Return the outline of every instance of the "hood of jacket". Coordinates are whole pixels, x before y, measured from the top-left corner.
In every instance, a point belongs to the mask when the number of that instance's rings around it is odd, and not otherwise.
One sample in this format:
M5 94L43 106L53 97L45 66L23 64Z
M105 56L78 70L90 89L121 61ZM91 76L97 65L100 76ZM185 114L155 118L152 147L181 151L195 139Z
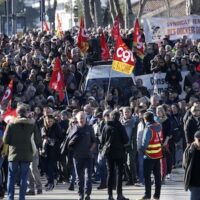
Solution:
M35 120L27 118L23 118L17 117L19 118L14 119L12 123L15 124L34 124L35 122Z
M129 119L122 118L121 121L122 125L126 127L126 126L129 127L127 126L134 127L136 122L136 121L134 117L132 117Z

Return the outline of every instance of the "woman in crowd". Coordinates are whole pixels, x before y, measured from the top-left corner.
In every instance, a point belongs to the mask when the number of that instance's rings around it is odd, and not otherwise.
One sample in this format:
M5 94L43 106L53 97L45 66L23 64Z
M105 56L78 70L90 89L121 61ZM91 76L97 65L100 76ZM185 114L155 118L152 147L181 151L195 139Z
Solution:
M56 162L58 158L59 148L58 150L61 141L62 135L60 127L59 127L54 118L52 115L49 115L45 117L44 124L41 130L42 138L43 140L41 154L44 158L45 170L47 177L47 183L45 186L47 191L48 190L52 190L54 187L54 180L55 176Z
M183 117L179 112L179 108L177 104L172 104L171 107L171 112L172 110L171 117L171 129L172 133L171 148L172 146L171 150L173 155L173 166L176 167L180 167L182 164L183 146L182 147L184 134L183 129Z
M162 127L163 141L163 145L166 149L166 155L164 155L164 157L161 161L161 167L162 183L165 184L165 178L167 174L171 174L171 161L172 159L169 150L169 141L171 137L171 127L170 120L165 111L165 110L161 104L160 106L158 106L156 110L156 114L158 118L158 121L161 123Z

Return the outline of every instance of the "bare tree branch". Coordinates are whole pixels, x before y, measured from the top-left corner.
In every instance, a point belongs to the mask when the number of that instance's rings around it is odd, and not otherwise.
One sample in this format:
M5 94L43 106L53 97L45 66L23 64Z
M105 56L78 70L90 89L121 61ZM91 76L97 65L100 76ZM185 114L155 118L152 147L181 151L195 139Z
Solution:
M141 18L141 17L143 13L144 8L147 1L148 0L140 0L139 3L140 4L138 13L137 17L140 18Z

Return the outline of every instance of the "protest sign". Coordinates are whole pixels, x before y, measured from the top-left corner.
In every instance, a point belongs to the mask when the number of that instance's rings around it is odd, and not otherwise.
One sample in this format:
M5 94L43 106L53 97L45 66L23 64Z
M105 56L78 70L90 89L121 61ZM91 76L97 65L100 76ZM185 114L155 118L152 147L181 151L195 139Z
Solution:
M192 15L188 16L170 18L155 18L157 17L148 18L144 19L144 29L146 42L160 42L166 35L170 35L170 40L176 40L181 38L186 35L188 38L193 39L199 39L200 37L200 16L195 15Z

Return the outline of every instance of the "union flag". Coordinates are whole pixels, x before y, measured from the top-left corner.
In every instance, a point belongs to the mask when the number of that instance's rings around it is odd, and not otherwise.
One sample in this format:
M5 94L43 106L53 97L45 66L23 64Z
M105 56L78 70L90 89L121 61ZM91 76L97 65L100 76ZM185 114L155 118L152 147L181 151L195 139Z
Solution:
M80 50L83 54L86 53L89 48L88 40L88 36L85 29L84 21L83 16L81 16L80 21L80 25L79 32L78 36L77 45L78 46Z
M64 99L64 89L65 85L64 82L64 78L61 67L60 61L61 60L57 57L55 61L55 62L52 75L49 85L49 88L54 90L57 91L57 92L59 96L59 100L62 102Z
M139 20L137 19L136 18L134 26L133 39L133 46L135 47L137 56L142 59L144 58L144 51L142 39L140 29Z
M101 56L102 60L108 60L110 57L109 50L105 37L103 33L102 34L100 37L101 52Z
M117 40L120 35L119 24L119 18L118 15L115 19L111 32L114 39L115 40Z

